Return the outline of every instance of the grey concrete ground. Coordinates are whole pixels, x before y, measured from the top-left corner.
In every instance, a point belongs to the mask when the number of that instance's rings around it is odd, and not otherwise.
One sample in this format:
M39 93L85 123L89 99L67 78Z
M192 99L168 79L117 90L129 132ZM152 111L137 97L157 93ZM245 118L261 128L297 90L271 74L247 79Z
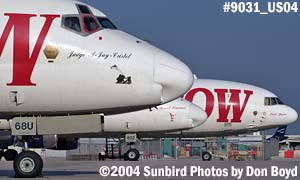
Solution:
M80 180L101 179L114 180L125 178L110 177L104 178L99 175L99 168L103 166L109 166L107 167L116 166L139 166L142 174L145 166L149 166L152 168L162 168L166 166L170 167L175 166L178 168L182 168L187 165L189 175L190 171L190 166L199 166L202 168L207 168L211 169L212 167L219 168L223 168L228 169L229 173L229 177L212 178L208 178L190 177L190 176L182 178L183 177L157 178L149 178L152 179L168 179L172 180L181 179L195 180L204 179L218 179L233 180L237 178L231 176L231 167L241 168L246 169L246 166L251 166L257 168L265 168L270 169L271 166L277 166L281 168L293 168L297 167L297 177L288 179L300 179L300 161L293 161L275 160L263 162L261 161L242 162L230 161L220 161L204 162L197 159L193 159L167 160L146 161L136 162L112 161L101 162L92 161L65 161L61 159L45 159L44 162L44 178L40 179L67 179L74 180L78 179ZM14 173L12 169L12 162L0 162L0 179L13 179ZM262 177L258 178L254 177L245 177L245 175L240 179L245 180L250 180L254 179L269 180L267 179L276 180L283 180L286 178L276 177L271 177L269 172L268 177ZM126 178L125 179L137 180L146 178L141 175L140 177L136 177Z

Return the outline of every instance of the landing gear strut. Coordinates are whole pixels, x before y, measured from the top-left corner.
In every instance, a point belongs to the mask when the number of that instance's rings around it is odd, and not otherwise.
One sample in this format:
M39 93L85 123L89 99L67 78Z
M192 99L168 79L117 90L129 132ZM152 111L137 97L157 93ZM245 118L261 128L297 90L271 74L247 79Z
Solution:
M135 147L135 143L137 142L137 134L126 134L125 136L125 140L127 144L128 144L130 148L129 149L124 155L124 160L127 161L138 161L140 157L140 153L137 149L133 148Z
M33 178L41 176L43 167L43 162L41 158L36 152L30 151L24 151L17 155L16 157L13 164L14 170L16 174L15 176L18 178Z

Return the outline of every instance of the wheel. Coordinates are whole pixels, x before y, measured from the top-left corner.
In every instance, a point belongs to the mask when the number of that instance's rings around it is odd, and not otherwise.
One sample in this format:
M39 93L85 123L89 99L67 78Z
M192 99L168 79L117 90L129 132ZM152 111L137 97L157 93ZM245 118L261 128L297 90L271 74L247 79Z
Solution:
M134 149L130 149L130 151L129 149L125 155L126 159L126 160L131 161L138 161L140 156L140 154L138 150Z
M34 178L41 175L43 167L43 162L41 158L36 152L30 151L23 151L15 158L14 163L14 170L16 174L16 177L23 178Z
M16 150L12 149L8 149L8 150L4 152L4 156L7 162L8 161L12 161L17 157L18 153Z
M204 152L202 155L202 160L205 161L211 161L212 157L212 155L208 152Z
M126 156L127 161L138 161L140 156L140 154L138 150L134 149L131 149L127 151Z

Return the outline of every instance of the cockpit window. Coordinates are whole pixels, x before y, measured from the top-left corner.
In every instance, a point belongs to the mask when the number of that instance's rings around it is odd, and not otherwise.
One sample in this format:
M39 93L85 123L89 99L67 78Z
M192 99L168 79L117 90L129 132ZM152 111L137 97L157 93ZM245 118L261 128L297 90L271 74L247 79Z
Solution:
M284 105L284 103L285 102L281 101L281 99L277 98L277 103L280 105Z
M265 106L280 105L284 105L284 104L279 98L275 97L266 97L265 100Z
M108 18L102 17L97 17L98 22L100 23L103 28L107 29L111 29L116 30L117 28Z
M106 17L96 17L88 6L79 4L76 4L77 9L79 13L80 14L69 14L63 15L62 22L62 28L64 28L71 31L76 33L79 35L83 36L87 36L96 32L102 29L117 29L117 27Z
M277 103L276 98L271 98L271 105L277 105Z
M63 26L68 29L78 32L81 32L81 28L80 21L78 17L66 17L64 18L63 19Z
M271 98L265 98L265 106L267 106L271 105Z
M94 17L90 16L87 16L83 17L84 28L87 33L93 32L99 29L100 27L98 23Z
M88 7L84 5L77 4L77 7L79 11L79 13L84 14L91 14L92 16L92 13L89 7Z

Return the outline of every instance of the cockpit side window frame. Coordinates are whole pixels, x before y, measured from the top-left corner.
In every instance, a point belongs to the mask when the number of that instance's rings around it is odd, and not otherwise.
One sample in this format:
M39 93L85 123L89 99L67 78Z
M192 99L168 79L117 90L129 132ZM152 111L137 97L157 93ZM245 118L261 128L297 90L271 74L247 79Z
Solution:
M102 29L103 29L101 25L98 21L96 17L92 15L86 14L81 16L81 21L82 21L81 23L83 26L84 33L87 33L89 35L101 30ZM84 20L86 17L93 18L96 24L97 24L97 28L91 31L89 31L86 27L85 20Z

